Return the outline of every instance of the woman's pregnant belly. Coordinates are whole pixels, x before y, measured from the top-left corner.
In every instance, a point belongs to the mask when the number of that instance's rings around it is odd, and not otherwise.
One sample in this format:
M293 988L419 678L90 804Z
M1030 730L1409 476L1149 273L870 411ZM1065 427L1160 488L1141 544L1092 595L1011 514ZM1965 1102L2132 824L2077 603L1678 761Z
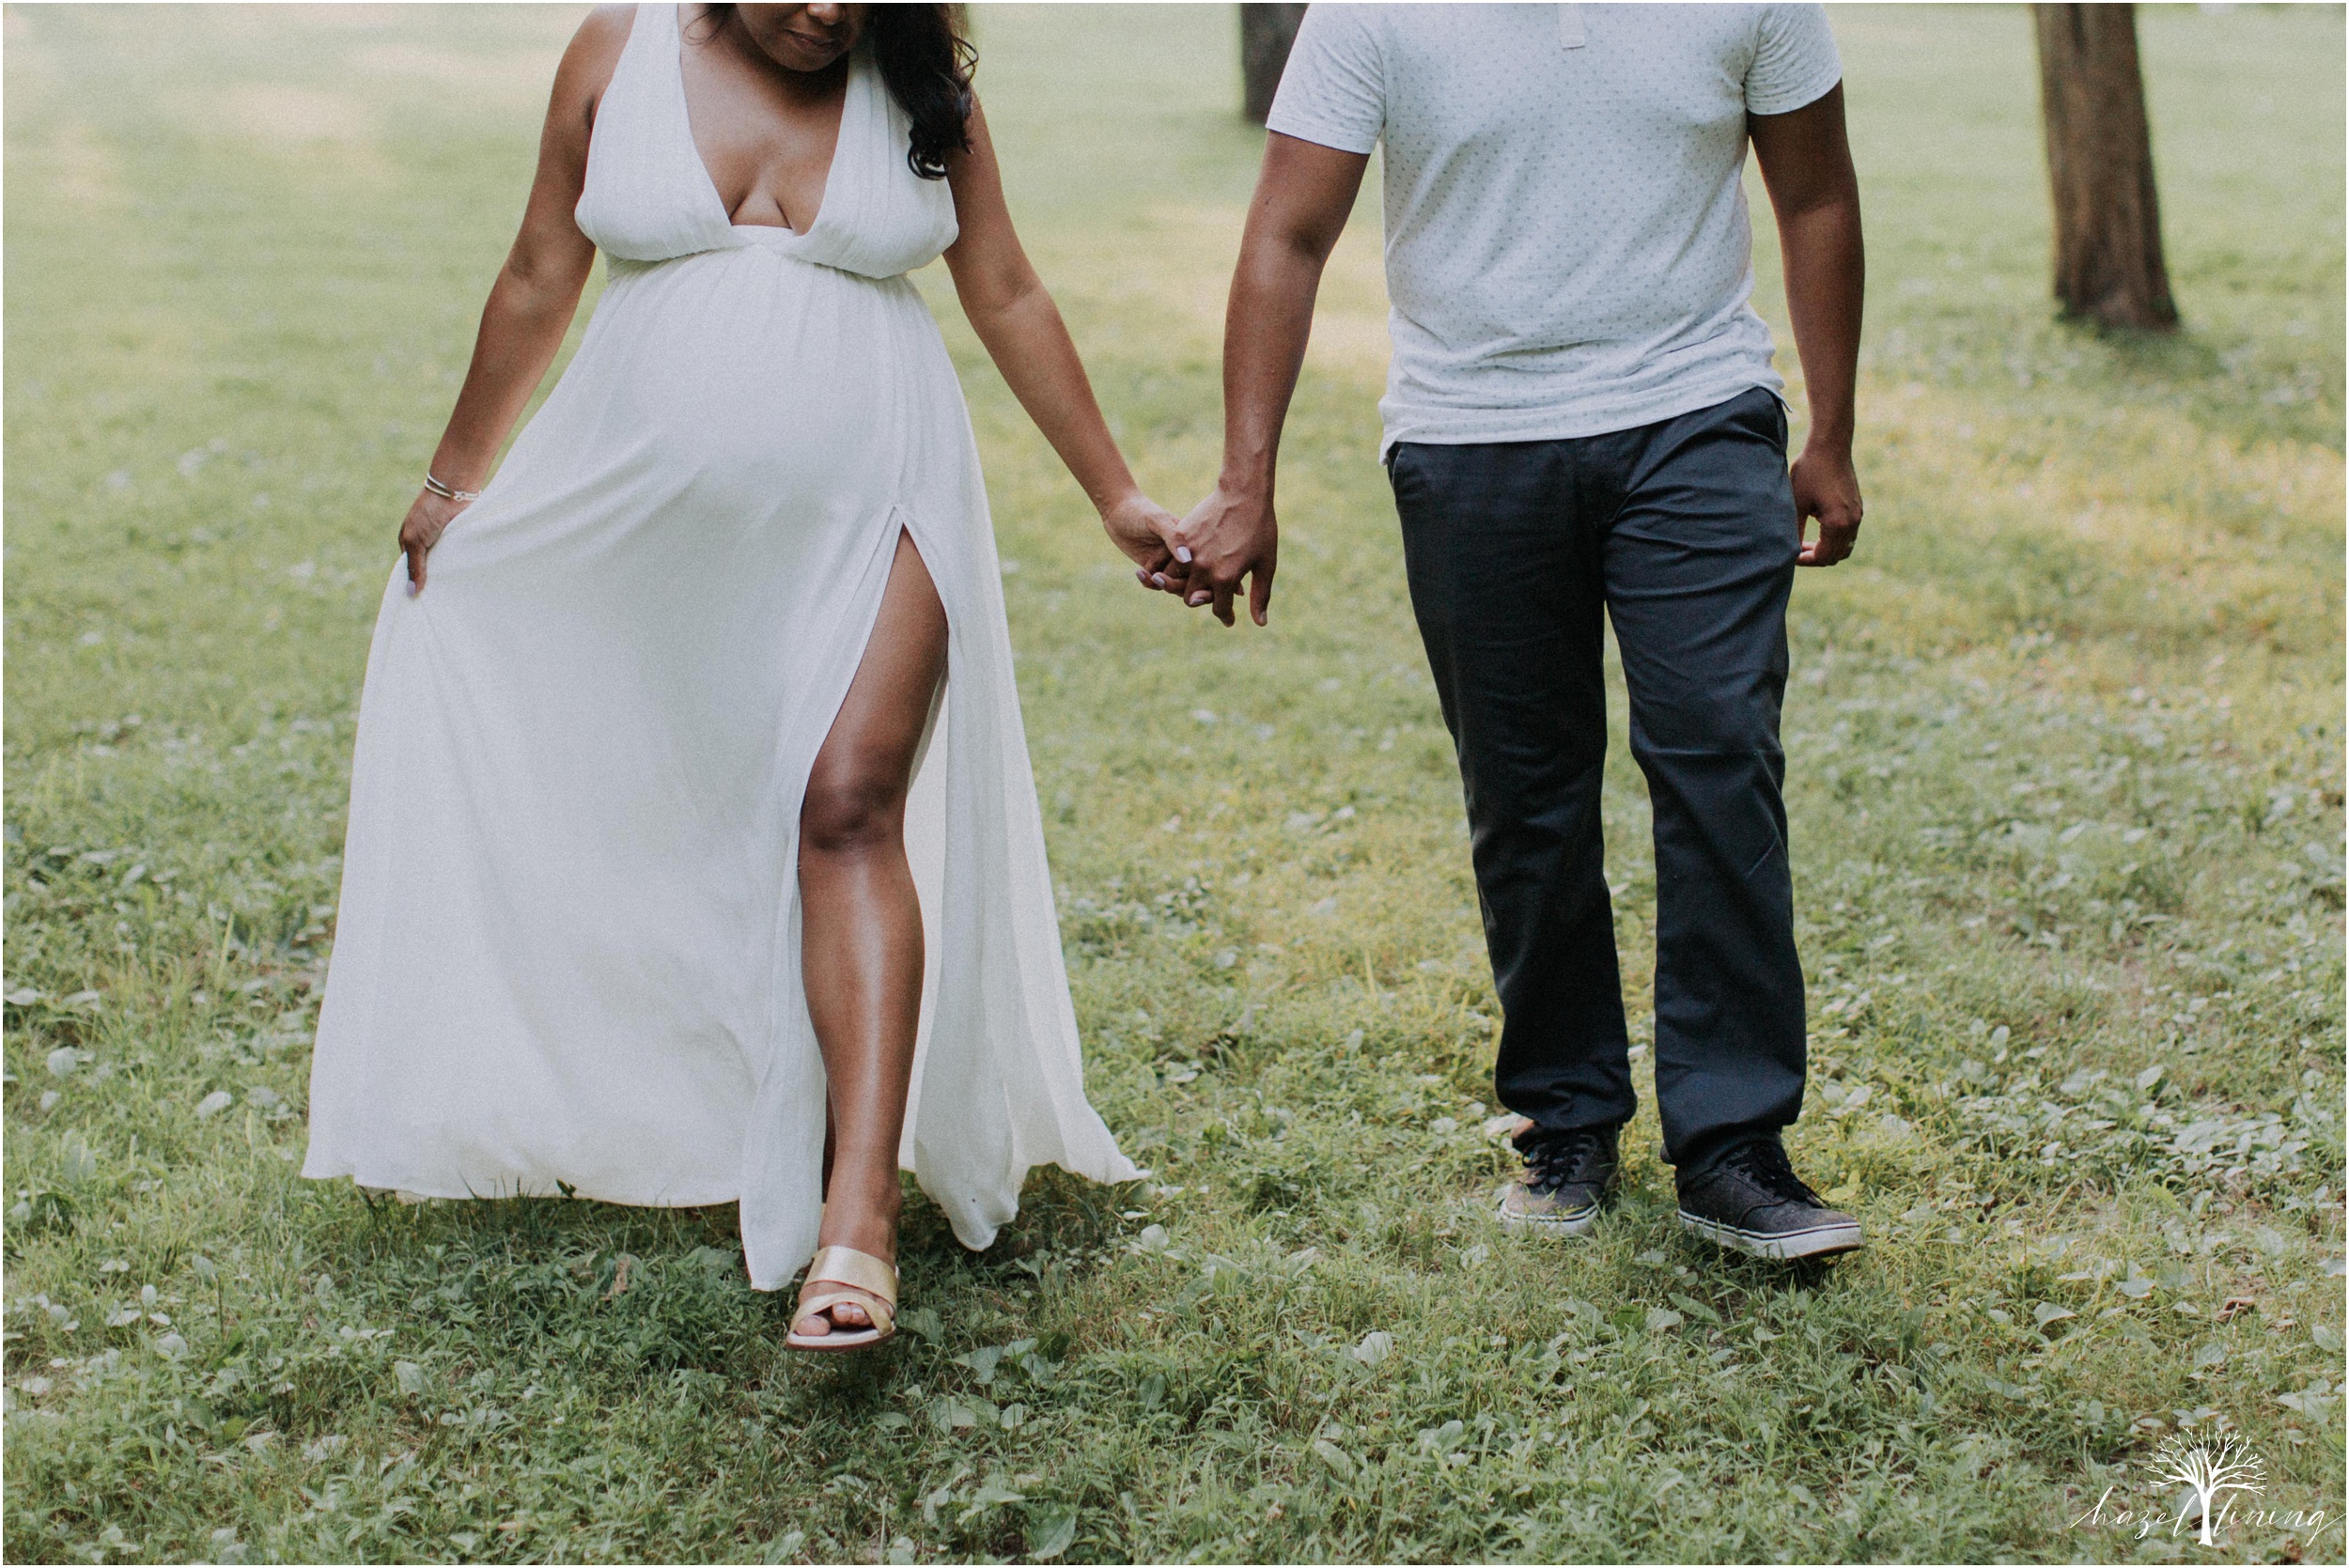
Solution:
M424 618L482 638L530 626L547 654L576 634L643 665L692 664L707 643L764 645L780 627L825 611L827 585L853 581L922 459L912 432L932 401L956 395L935 326L918 294L904 280L871 281L749 247L618 271L563 380L521 435L482 500L459 516L434 551Z
M778 506L886 506L895 481L894 453L901 441L903 342L910 309L928 328L926 312L910 287L854 276L750 246L621 270L601 300L586 340L533 427L529 465L547 459L650 467L700 505L758 516Z

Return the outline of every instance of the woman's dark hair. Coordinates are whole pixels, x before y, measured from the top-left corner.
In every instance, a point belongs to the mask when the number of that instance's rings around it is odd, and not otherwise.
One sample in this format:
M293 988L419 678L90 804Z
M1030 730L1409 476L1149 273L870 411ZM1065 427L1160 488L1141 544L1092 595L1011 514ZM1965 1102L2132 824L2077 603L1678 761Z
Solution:
M968 121L976 102L971 83L977 54L964 34L961 5L878 3L866 6L864 36L885 85L911 120L908 162L912 172L925 179L943 179L949 152L970 150ZM708 6L704 18L722 27L735 7L724 4Z
M971 81L977 54L963 31L959 4L873 4L866 10L866 31L881 78L911 121L908 163L913 173L929 180L945 177L947 153L970 150L968 122L975 102Z

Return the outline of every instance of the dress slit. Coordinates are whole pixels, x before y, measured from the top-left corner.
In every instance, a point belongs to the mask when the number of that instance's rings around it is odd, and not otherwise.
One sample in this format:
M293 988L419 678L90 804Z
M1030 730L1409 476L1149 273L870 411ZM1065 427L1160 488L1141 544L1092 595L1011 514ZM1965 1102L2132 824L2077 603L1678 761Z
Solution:
M828 1084L804 991L802 903L798 874L801 815L813 768L873 644L901 536L929 563L909 511L893 505L861 579L852 635L841 641L856 654L829 670L806 710L809 722L794 724L783 743L789 784L782 824L786 871L770 970L774 977L767 1031L766 1061L758 1066L752 1116L745 1142L740 1220L749 1269L755 1288L781 1289L815 1249L821 1205L771 1216L761 1211L761 1194L819 1189ZM939 973L937 915L942 891L934 884L927 891L910 841L907 849L924 927L925 971L901 1161L907 1163ZM923 808L942 804L941 789L920 790L953 675L956 619L948 596L931 571L932 586L947 622L947 660L909 778L904 837L913 839L918 795Z

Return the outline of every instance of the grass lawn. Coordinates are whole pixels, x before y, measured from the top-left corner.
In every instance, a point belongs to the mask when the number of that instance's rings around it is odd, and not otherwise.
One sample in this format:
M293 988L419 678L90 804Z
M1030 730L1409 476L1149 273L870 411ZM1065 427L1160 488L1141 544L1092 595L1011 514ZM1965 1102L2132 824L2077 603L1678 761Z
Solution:
M477 309L520 212L546 85L574 8L18 8L6 12L6 1553L10 1560L1512 1560L2340 1558L2342 1467L2342 14L2333 8L2140 11L2172 276L2188 330L2163 343L2096 337L2050 321L2034 67L2019 9L1838 11L1875 261L1859 450L1871 517L1855 560L1798 583L1786 743L1813 1069L1797 1163L1871 1228L1867 1251L1820 1268L1729 1262L1678 1232L1650 1111L1632 1128L1624 1203L1585 1244L1511 1238L1486 1219L1508 1161L1487 1135L1492 1021L1453 760L1409 620L1373 409L1385 354L1374 202L1338 253L1286 450L1284 560L1270 631L1229 630L1135 589L932 277L984 446L1094 1098L1151 1179L1113 1190L1045 1172L994 1250L967 1255L920 1198L904 1234L910 1333L845 1367L782 1352L787 1300L746 1289L730 1209L660 1213L552 1201L406 1207L298 1180L308 1044L329 944L359 675L396 525L459 383ZM1233 9L978 8L982 78L1018 215L1148 484L1179 508L1212 474L1221 304L1258 145L1237 123ZM2213 1553L2115 1514L2168 1505L2142 1463L2165 1439L2242 1434L2266 1463ZM1636 1039L1645 1031L1654 889L1643 791L1619 744L1610 772L1610 851ZM1783 321L1766 215L1758 298ZM2321 1529L2253 1513L2325 1508Z

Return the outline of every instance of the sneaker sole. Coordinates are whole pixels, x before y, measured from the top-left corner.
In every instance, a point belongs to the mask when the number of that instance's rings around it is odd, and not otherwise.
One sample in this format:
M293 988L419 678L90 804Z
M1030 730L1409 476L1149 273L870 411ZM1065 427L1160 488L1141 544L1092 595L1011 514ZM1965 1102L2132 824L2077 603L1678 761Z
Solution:
M1723 1247L1766 1259L1791 1260L1854 1250L1865 1245L1861 1226L1851 1221L1784 1233L1756 1233L1704 1219L1681 1209L1677 1214L1683 1227Z
M1602 1211L1597 1206L1571 1216L1540 1217L1511 1213L1506 1208L1496 1205L1496 1218L1505 1230L1573 1238L1583 1235L1595 1227Z

